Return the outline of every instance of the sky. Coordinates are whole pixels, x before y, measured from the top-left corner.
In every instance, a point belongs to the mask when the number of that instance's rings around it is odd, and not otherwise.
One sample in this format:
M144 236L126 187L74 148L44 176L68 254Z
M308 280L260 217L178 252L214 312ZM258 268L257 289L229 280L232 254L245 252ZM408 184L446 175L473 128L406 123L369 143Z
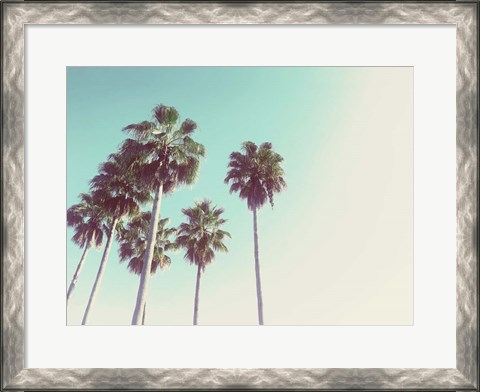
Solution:
M67 67L67 207L77 203L79 194L88 191L89 180L97 173L98 166L128 136L121 130L126 125L151 119L152 108L160 103L176 107L182 119L189 118L199 124L193 138L206 146L206 157L202 160L198 180L193 186L183 187L162 201L161 218L170 217L170 225L177 226L183 221L181 210L204 198L225 209L226 229L233 237L225 242L230 252L218 255L202 276L198 325L257 325L257 316L253 246L252 215L243 201L224 184L229 153L239 150L242 142L249 140L259 144L268 140L284 159L283 166L288 187L275 197L275 208L265 205L259 212L259 241L265 325L411 325L413 321L413 68L405 67ZM171 253L172 264L152 277L148 292L146 325L192 325L196 268L183 259L183 251ZM90 325L130 325L140 278L128 272L127 265L118 261L118 246L114 242L103 281L89 319ZM102 256L103 248L89 252L84 268L68 305L67 325L77 325L81 322ZM74 232L67 227L67 287L83 252L70 240Z

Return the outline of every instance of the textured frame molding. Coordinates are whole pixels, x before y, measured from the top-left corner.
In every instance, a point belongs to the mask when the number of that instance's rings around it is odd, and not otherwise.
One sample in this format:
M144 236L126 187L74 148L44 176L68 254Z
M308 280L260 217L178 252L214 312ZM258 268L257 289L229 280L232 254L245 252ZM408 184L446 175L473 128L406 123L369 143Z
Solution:
M479 390L478 327L478 263L477 240L478 174L478 4L474 2L405 2L401 3L383 2L346 3L338 2L294 2L232 3L190 2L181 4L172 2L155 3L129 2L17 2L7 1L2 3L2 84L2 235L2 390L104 390L127 389L143 390L259 388L273 389L372 390ZM24 132L24 24L330 24L457 24L457 297L456 368L448 369L24 369L24 362Z

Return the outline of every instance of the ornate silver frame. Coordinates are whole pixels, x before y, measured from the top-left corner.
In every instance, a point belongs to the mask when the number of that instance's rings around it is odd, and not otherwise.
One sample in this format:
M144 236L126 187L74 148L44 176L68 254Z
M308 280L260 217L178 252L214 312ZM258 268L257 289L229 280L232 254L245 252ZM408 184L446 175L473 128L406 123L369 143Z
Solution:
M3 114L2 127L2 251L2 390L104 390L127 389L144 390L189 389L311 389L334 390L360 389L425 390L478 390L479 368L478 346L479 338L477 223L478 191L478 33L479 7L476 1L454 2L329 2L260 2L256 3L168 2L40 2L4 1L2 5ZM457 328L456 368L446 369L34 369L24 368L24 206L24 24L229 24L456 24L457 29Z

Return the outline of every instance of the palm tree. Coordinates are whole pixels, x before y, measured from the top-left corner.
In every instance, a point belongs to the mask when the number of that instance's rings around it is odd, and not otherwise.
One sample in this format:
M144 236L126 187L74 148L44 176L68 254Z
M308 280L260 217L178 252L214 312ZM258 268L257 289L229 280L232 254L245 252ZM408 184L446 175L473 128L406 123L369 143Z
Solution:
M137 161L138 173L137 177L145 188L154 193L149 233L142 272L138 290L136 304L132 319L132 325L137 325L141 323L143 309L146 301L151 268L154 252L154 243L160 215L161 202L163 195L173 192L175 188L183 184L192 184L196 179L199 169L199 161L205 152L204 146L194 141L191 136L197 128L197 124L193 120L187 119L180 123L178 111L174 108L158 104L153 110L152 120L126 126L123 130L135 137L125 140L121 148L122 153L135 157Z
M88 251L93 246L100 248L103 242L103 217L102 210L98 203L91 194L81 193L80 198L81 202L72 206L67 210L67 225L74 228L74 234L71 240L84 250L68 289L67 294L67 305L84 265Z
M135 166L135 161L121 154L118 153L110 155L108 160L100 165L98 174L90 182L92 192L99 200L106 216L108 237L94 285L92 289L86 310L82 321L82 325L86 324L104 274L114 236L118 223L126 216L135 216L139 211L139 205L143 204L150 200L150 193L140 189L136 185L135 173L133 169Z
M220 217L224 211L222 208L212 207L210 200L205 199L203 202L196 202L193 208L182 209L182 213L187 217L187 222L180 225L178 229L178 234L176 242L178 246L185 249L185 259L197 266L197 273L194 306L193 324L197 326L198 316L199 294L201 273L205 271L206 266L214 260L215 255L215 251L225 252L229 251L223 242L226 237L231 237L229 233L219 228L227 221Z
M119 256L121 262L128 261L128 267L129 271L137 275L141 275L147 246L147 242L149 231L149 225L151 218L151 212L143 212L131 219L124 229L122 229L117 237L119 244ZM163 269L171 264L171 259L165 252L177 249L175 242L170 242L170 237L176 233L176 228L166 228L169 222L169 218L159 219L157 230L156 239L154 246L154 253L150 272L154 275L158 268ZM145 325L146 307L146 302L145 302L142 319L142 325Z
M263 325L263 303L261 286L257 220L257 210L269 201L273 209L274 201L274 194L281 192L286 185L284 178L284 172L281 166L283 159L279 154L273 151L272 144L267 142L262 144L258 148L255 143L248 141L242 144L242 152L232 152L230 155L229 170L225 179L226 185L231 181L230 193L238 192L241 199L246 199L248 208L253 212L254 246L255 266L258 312L259 325Z

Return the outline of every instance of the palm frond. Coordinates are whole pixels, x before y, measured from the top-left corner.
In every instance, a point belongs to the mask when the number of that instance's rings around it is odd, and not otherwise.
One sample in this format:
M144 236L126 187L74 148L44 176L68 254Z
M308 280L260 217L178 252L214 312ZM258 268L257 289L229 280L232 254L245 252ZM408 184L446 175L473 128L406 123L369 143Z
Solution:
M123 131L133 135L135 138L139 139L143 139L148 138L148 137L152 132L155 128L155 124L149 121L142 121L142 122L134 124L130 124L126 126L122 129Z
M179 114L177 110L173 107L166 106L162 104L156 106L153 110L153 114L159 125L164 126L169 126L173 125L177 122L179 118Z
M182 134L187 135L191 134L192 133L197 129L197 125L193 120L189 119L185 119L182 123L180 127Z

